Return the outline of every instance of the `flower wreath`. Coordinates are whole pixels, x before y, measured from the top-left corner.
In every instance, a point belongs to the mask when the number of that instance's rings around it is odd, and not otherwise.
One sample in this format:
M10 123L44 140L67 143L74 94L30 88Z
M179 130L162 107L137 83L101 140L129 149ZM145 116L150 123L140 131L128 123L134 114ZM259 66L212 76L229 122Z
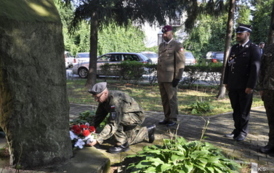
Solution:
M77 147L81 149L85 146L83 145L93 142L95 140L94 137L96 130L94 126L90 126L89 123L85 123L85 124L72 125L70 128L70 137L73 142L73 146L77 148Z

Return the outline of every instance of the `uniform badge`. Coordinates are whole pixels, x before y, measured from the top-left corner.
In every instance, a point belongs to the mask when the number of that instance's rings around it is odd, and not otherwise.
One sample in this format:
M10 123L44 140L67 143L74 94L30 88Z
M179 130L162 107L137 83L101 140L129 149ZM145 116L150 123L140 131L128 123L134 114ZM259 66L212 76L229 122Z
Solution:
M112 112L111 115L111 120L115 120L117 115L116 116L116 112Z

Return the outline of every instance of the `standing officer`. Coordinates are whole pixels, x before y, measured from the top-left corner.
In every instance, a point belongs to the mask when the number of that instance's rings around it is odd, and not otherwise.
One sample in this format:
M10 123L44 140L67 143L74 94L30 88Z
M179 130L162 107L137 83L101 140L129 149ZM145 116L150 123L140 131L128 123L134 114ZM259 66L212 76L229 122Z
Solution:
M265 43L264 42L260 42L259 45L261 55L262 55L264 51Z
M154 137L155 125L148 127L143 127L139 126L144 122L145 116L143 110L135 100L127 94L120 91L108 91L106 82L101 82L94 85L89 91L93 96L99 103L96 113L94 122L94 126L98 127L100 123L104 120L109 113L108 123L106 124L104 128L95 138L95 140L88 145L93 146L97 143L102 144L104 140L108 139L113 136L116 142L115 146L109 148L109 153L117 153L126 151L129 149L129 145L141 142L145 139L151 143L154 141Z
M173 37L172 27L168 25L162 28L164 42L159 45L159 55L157 69L157 73L158 81L162 102L165 117L164 120L160 121L159 124L163 124L169 126L177 125L176 124L178 112L177 93L177 86L182 76L185 65L185 60L184 51L180 43L174 40Z
M224 83L229 93L228 93L233 111L234 129L232 133L224 136L229 137L233 137L237 141L243 141L246 137L248 133L248 124L250 116L250 111L252 102L253 94L253 90L255 86L260 66L260 51L258 46L253 43L249 40L250 34L252 30L250 25L246 25L240 24L236 30L236 40L238 44L232 46L226 67L224 78Z
M268 144L265 146L260 148L260 152L268 154L266 153L274 152L274 44L271 44L265 48L264 54L262 57L262 61L260 71L258 86L262 99L263 100L265 109L266 109L266 113L268 121L269 128L269 132L268 137L269 135Z

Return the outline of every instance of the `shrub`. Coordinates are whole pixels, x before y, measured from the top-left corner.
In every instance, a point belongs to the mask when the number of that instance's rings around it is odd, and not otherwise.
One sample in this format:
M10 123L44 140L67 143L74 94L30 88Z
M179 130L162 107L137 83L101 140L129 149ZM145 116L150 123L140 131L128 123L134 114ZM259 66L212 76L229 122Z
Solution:
M129 161L130 163L128 165L126 164L125 172L138 173L155 173L159 172L164 173L201 173L236 173L240 167L238 163L225 157L219 149L208 143L199 141L192 141L188 142L182 137L178 137L174 139L163 139L163 145L157 145L145 146L142 151L134 155L127 156L125 162Z
M140 62L134 61L124 61L120 64L116 64L120 67L121 71L120 69L120 76L124 77L123 78L123 79L128 80L133 80L140 79L145 72L144 64Z
M210 112L212 111L214 107L209 103L211 102L205 101L196 101L196 102L188 106L190 107L187 109L191 111L191 114L198 114Z
M214 81L215 83L219 83L220 77L221 71L222 73L222 68L223 68L221 63L212 63L208 65L202 64L201 64L190 66L185 66L184 73L185 75L183 76L186 76L183 81L183 84L188 84L190 85L199 80L201 80L205 81L209 79L209 81Z
M144 64L140 62L134 61L124 61L119 64L111 64L107 63L103 65L100 67L102 72L102 74L104 74L107 76L118 76L122 79L129 80L137 80L141 78L143 74L145 74L147 71Z

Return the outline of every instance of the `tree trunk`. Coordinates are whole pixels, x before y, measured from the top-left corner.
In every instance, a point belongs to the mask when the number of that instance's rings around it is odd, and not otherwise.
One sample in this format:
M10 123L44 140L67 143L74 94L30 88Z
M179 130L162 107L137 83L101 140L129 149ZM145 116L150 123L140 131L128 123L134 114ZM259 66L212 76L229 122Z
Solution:
M268 43L269 45L274 43L274 30L273 32L274 28L274 4L273 2L272 6L271 21L270 26L268 39Z
M223 63L222 74L219 87L219 92L217 96L217 99L221 99L225 97L226 89L223 83L224 79L224 77L226 66L226 62L227 62L230 51L230 48L233 31L234 16L236 4L236 0L230 0L229 12L227 24L226 39L225 46L224 57L225 55Z
M90 54L89 71L88 78L86 82L86 87L89 88L95 84L96 83L96 79L97 63L97 56L98 38L98 21L97 14L95 11L92 15L90 23Z
M16 166L21 169L32 169L57 164L64 162L71 158L72 154L72 148L68 130L69 130L69 104L66 89L66 81L64 57L64 49L61 20L52 0L44 1L31 1L14 0L12 1L0 1L0 36L1 40L0 49L0 125L5 132L10 154L10 164Z

